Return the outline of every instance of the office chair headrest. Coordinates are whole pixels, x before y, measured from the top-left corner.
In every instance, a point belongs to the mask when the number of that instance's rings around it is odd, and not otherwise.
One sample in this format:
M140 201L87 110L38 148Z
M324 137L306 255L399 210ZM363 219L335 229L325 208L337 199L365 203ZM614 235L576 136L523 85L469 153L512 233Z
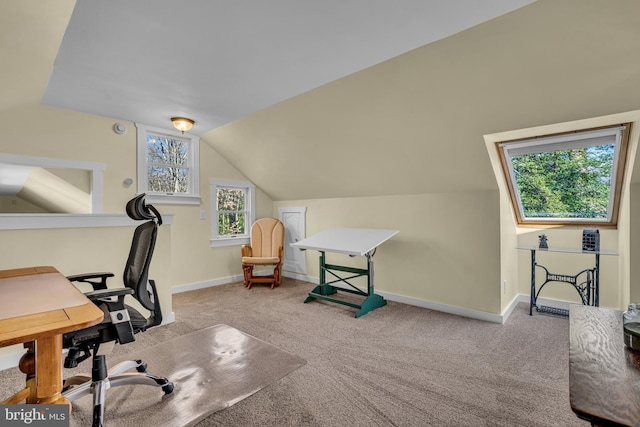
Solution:
M126 211L128 216L134 220L157 220L158 225L162 225L162 218L159 212L151 205L147 205L144 200L146 193L142 193L129 201L126 206Z

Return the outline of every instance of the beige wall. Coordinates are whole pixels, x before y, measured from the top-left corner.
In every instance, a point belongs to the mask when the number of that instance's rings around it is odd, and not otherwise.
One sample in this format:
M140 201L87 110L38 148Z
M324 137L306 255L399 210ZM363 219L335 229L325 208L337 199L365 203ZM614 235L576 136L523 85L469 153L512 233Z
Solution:
M549 246L564 247L581 247L583 227L522 228L517 226L508 192L495 146L496 142L622 123L632 123L626 165L627 174L623 183L620 202L618 224L615 229L600 229L601 249L616 251L618 256L600 256L600 306L624 308L633 297L636 287L632 279L634 275L633 266L635 221L633 212L637 212L637 208L633 203L634 186L632 173L635 163L640 135L640 111L631 111L622 113L525 129L518 129L485 136L485 142L500 192L501 218L501 247L502 279L516 285L502 297L502 309L506 310L516 294L528 295L530 291L531 277L531 256L530 251L514 249L518 245L538 245L538 239L541 234L547 235ZM536 261L552 273L574 275L587 268L593 268L595 260L593 255L550 253L538 253ZM548 283L540 293L541 297L570 302L580 302L580 297L571 285L560 283ZM537 284L542 284L543 270L537 267Z
M362 227L399 229L401 233L382 246L375 258L377 289L399 295L497 314L501 314L517 294L528 294L529 253L511 251L505 262L502 254L516 243L537 243L537 230L517 235L514 228L499 221L506 215L497 191L306 200L273 203L267 195L258 190L258 217L277 215L277 207L307 205L307 235L329 227ZM112 132L113 119L42 106L23 106L0 114L0 122L8 132L1 146L3 152L106 163L104 212L123 212L123 206L135 193L135 185L125 189L123 179L135 176L135 125L124 121L130 130L123 136ZM174 225L162 228L152 270L160 288L164 311L171 311L170 287L227 278L241 274L237 247L210 248L210 202L208 178L246 179L202 140L201 147L201 184L202 204L198 206L158 205L161 212L174 214ZM39 264L55 265L65 274L108 269L120 276L131 233L129 227L111 228L11 231L1 231L4 241L11 242L2 248L3 269ZM602 305L618 307L625 298L620 278L619 260L603 259L603 283L616 283L602 290ZM571 246L580 239L581 230L554 230L547 232L551 243ZM603 248L616 249L621 245L616 231L603 231ZM318 277L317 255L310 252L307 257L309 276ZM571 300L575 295L560 288L550 293L548 297ZM556 267L561 271L579 269L580 263L569 260ZM631 294L638 296L637 286L631 284ZM200 210L205 210L207 219L199 220ZM506 294L502 289L504 279L508 282Z
M134 123L123 121L129 129L125 135L117 135L112 129L115 119L85 114L38 105L26 105L0 112L0 125L4 130L0 145L0 152L7 153L105 163L104 180L104 213L123 213L126 202L136 194L136 185L124 187L123 180L136 177L136 135ZM161 226L149 275L157 281L163 310L168 315L171 311L171 288L176 285L203 282L242 274L239 260L240 248L210 248L210 204L208 178L246 179L211 149L206 143L201 142L201 205L188 206L155 204L161 213L174 214L173 225ZM0 230L2 242L0 248L1 270L36 265L53 265L64 274L72 274L96 271L110 271L116 274L110 286L118 286L129 250L133 226L87 228L34 230ZM272 209L272 200L258 189L257 194L258 216L270 216ZM200 210L206 211L206 220L199 220ZM8 352L0 348L0 354Z
M286 201L276 203L258 189L258 217L276 215L279 206L307 206L307 235L331 227L399 228L400 233L381 247L375 258L377 289L398 295L496 314L501 314L518 294L528 294L529 253L512 250L516 243L532 244L537 242L538 231L516 233L512 223L499 220L510 216L510 207L501 202L499 191L448 193ZM123 179L136 176L134 123L124 122L130 130L124 135L117 135L111 129L116 120L38 105L15 108L0 114L0 123L7 132L0 148L2 152L105 163L104 212L123 212L124 205L135 193L135 185L127 188L122 185ZM203 140L201 144L201 186L202 204L197 206L157 205L161 212L174 214L174 224L162 228L151 273L159 285L164 310L171 311L170 287L233 277L241 274L237 247L210 248L210 202L208 178L246 179L243 175L222 158ZM38 264L54 265L66 274L108 269L120 276L132 229L128 227L108 228L12 231L3 231L2 269ZM620 268L620 259L603 259L603 276L602 305L619 307L625 299L624 270ZM580 241L581 230L551 230L546 232L553 244L573 246ZM603 248L614 249L624 246L617 231L603 231ZM563 272L581 268L578 260L550 261L549 266ZM558 288L551 291L548 297L572 300L575 291ZM307 257L309 276L318 276L317 255L310 252ZM631 282L631 295L639 295L638 286ZM201 210L205 210L207 220L199 220ZM506 293L501 289L504 279L508 282ZM636 232L635 222L631 222L631 231Z
M374 257L376 290L413 298L461 307L491 313L500 313L500 264L498 192L479 192L388 196L372 197L305 200L274 202L274 213L282 206L306 206L307 237L330 227L349 227L395 229L401 231L390 240L381 245ZM351 259L347 256L327 253L327 261L349 265L353 263L366 268L365 258L360 257ZM318 252L307 251L307 275L318 278Z
M640 2L616 1L617 8L599 1L538 1L524 8L338 80L206 133L215 149L269 191L276 203L299 204L301 200L314 199L335 208L324 215L332 217L361 197L403 193L411 201L430 199L426 194L449 194L452 201L461 195L499 191L489 211L493 216L486 225L477 218L465 218L478 229L493 229L498 235L498 266L485 268L492 276L480 280L493 283L490 303L466 301L464 295L474 294L477 278L464 284L464 291L447 295L421 289L424 275L447 268L441 267L402 270L406 282L415 285L406 294L503 314L520 294L528 294L529 254L516 250L517 244L537 240L538 231L516 229L508 198L502 199L501 176L491 171L495 148L485 146L482 139L486 134L538 127L549 133L569 130L553 124L572 122L576 129L612 123L590 119L638 109L637 85L631 80L639 66L635 57L624 54L636 50L640 38L630 36L638 29L634 22ZM618 307L629 297L629 221L614 233L603 233L603 245L620 251L617 261L603 260L602 274L603 303ZM460 221L449 220L436 224L430 214L422 217L458 245L466 241L459 233ZM580 240L580 230L549 231L550 241L575 246ZM358 225L372 214L355 203L353 211L340 213L340 219ZM462 265L469 260L453 250L443 265ZM615 123L639 120L637 113L618 116ZM551 299L565 297L565 291L551 287ZM286 157L288 167L268 169L264 164L277 164ZM420 247L430 245L429 236L421 234ZM419 214L424 214L424 206L417 202ZM567 274L575 268L568 259ZM246 150L257 155L246 157ZM326 220L318 217L318 225Z
M200 148L200 180L201 206L161 205L157 206L175 214L172 235L171 260L174 271L173 285L185 285L217 279L223 279L242 274L239 246L234 246L211 248L210 240L211 232L211 201L209 185L209 178L218 178L236 180L248 180L245 176L240 173L221 157L207 144L205 140L201 139ZM256 192L256 218L271 216L273 201L257 187ZM200 210L205 210L207 220L200 220Z
M119 135L112 131L112 126L118 120L38 105L13 109L0 113L0 124L6 131L0 146L0 152L106 163L104 182L104 213L123 213L126 202L136 194L136 183L129 187L122 185L125 178L136 178L136 135L134 123L122 121L128 128L127 134ZM154 262L153 268L161 269L160 285L167 287L241 274L241 268L237 262L238 248L210 248L210 203L208 178L247 179L212 150L203 140L200 146L201 170L200 179L202 201L200 205L156 205L160 212L174 214L174 224L168 227L170 233L171 245L161 239L157 242L160 248L166 244L169 262ZM84 259L87 252L86 239L93 237L94 230L86 229L72 233L78 240L73 242L73 254L77 253ZM119 271L123 268L125 254L118 252L113 256L99 256L93 264ZM38 231L20 232L3 232L8 237L19 240L23 236L51 236L55 240L62 240L70 231L57 229L49 234ZM7 253L3 260L3 269L32 264L30 254ZM272 200L258 189L257 194L257 217L271 215ZM85 270L85 263L74 263L73 273ZM53 245L50 241L40 240L39 246L45 248ZM200 220L200 210L206 211L206 220ZM130 239L131 230L125 230L126 239ZM113 245L113 239L107 239L108 245ZM98 243L95 250L103 252Z

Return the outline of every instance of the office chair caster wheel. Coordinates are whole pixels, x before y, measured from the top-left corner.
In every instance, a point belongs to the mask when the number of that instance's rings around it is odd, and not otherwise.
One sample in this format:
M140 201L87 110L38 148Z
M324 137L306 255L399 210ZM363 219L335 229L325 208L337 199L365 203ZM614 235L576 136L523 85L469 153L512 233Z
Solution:
M147 368L147 363L143 363L143 362L138 360L139 365L136 368L137 371L141 373L142 373L146 372Z
M172 382L168 382L167 384L162 387L162 389L165 393L165 395L170 394L172 393L174 389L174 385Z

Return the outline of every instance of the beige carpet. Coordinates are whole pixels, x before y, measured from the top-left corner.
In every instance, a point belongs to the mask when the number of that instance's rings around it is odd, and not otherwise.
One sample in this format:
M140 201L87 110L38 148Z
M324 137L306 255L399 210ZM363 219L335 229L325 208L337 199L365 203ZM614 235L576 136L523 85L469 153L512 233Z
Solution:
M111 388L107 393L105 425L130 426L192 426L210 414L230 406L285 376L306 363L304 359L288 353L229 326L220 324L197 331L129 355L127 359L141 359L148 363L148 371L152 374L169 378L176 385L173 393L165 396L160 388L141 386L126 386ZM91 426L92 408L92 398L88 396L73 402L71 426Z
M248 291L241 282L173 295L176 322L136 335L136 342L116 347L109 360L120 360L129 355L139 355L157 345L214 325L226 324L306 360L306 364L228 408L213 413L198 423L196 427L346 427L588 427L588 423L577 418L569 404L568 346L568 319L546 315L528 315L528 304L519 304L505 324L493 324L393 302L360 318L354 318L356 308L320 301L302 303L315 284L285 278L281 286L272 290L267 286L256 286ZM22 387L25 377L14 368L0 372L0 401ZM135 427L175 426L175 419L155 420L156 406L142 411L142 421ZM164 372L151 360L148 371L157 374ZM424 286L448 286L440 283L425 282ZM107 419L107 427L120 426L120 420L115 424ZM64 378L75 374L74 370L65 370ZM81 370L86 371L91 365L84 362ZM150 388L154 399L163 399ZM107 405L114 408L110 396Z

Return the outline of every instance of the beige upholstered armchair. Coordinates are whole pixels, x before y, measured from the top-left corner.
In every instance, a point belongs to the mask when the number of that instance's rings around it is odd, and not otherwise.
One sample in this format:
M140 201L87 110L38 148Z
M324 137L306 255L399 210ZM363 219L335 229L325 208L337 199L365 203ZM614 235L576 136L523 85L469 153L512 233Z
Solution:
M263 218L258 220L251 226L250 237L250 245L243 245L241 249L242 251L242 264L244 275L244 284L249 290L254 283L271 283L271 290L276 286L280 285L282 281L282 267L284 236L284 226L282 222L274 218ZM261 275L253 276L253 270L255 266L269 266L274 265L274 270L272 275L262 276Z

